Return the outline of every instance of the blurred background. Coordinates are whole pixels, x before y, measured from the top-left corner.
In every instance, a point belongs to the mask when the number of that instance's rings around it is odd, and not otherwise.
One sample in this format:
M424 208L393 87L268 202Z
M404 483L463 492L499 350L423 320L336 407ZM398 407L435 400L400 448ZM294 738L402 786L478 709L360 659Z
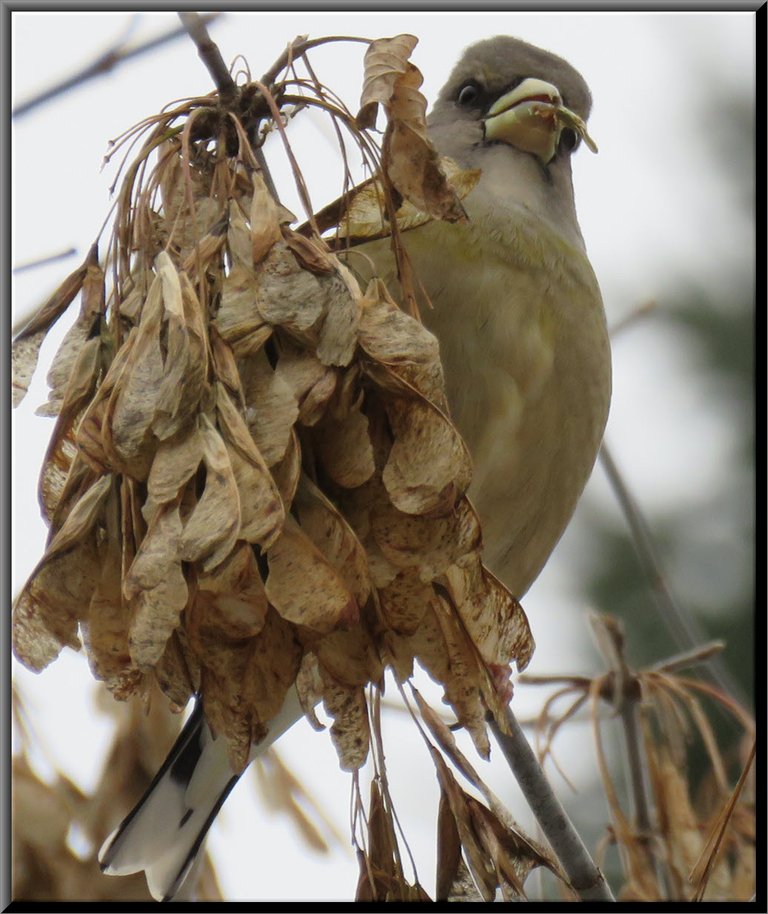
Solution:
M223 13L209 28L225 59L260 77L294 36L341 34L382 37L408 31L420 38L412 59L425 75L424 94L432 100L466 45L497 34L515 35L567 58L587 79L595 101L589 128L601 151L595 156L582 147L574 162L577 209L590 256L602 287L610 327L629 322L614 338L614 395L606 439L630 490L642 507L662 559L667 584L709 637L727 643L723 658L746 704L752 704L754 657L754 526L755 20L753 13L258 13ZM83 258L108 212L115 162L100 170L109 140L174 99L209 93L212 83L189 39L182 38L136 58L14 118L12 137L12 262L16 266L71 248L72 257L13 275L13 324L24 319ZM616 615L625 622L630 662L647 665L679 651L660 618L614 493L599 464L573 522L524 604L538 646L529 673L591 675L603 668L588 636L587 609ZM329 739L301 722L280 742L280 753L334 826L321 825L329 850L323 854L308 847L290 818L266 807L250 773L242 779L208 841L224 897L230 900L351 899L358 869L348 841L349 776L341 772ZM99 779L114 722L98 700L84 657L68 651L37 677L13 661L14 678L36 738L32 762L43 779L59 769L87 792ZM15 107L116 47L134 47L177 26L175 13L15 13L11 16L12 96ZM29 395L12 416L12 595L18 591L42 554L46 535L36 502L37 476L53 421L33 415L46 393L44 370L74 314L74 306L47 338ZM407 715L392 710L385 718L391 787L424 887L433 890L437 790L432 765ZM574 722L558 738L554 749L577 792L552 774L563 801L594 843L609 816L597 784L589 724ZM310 115L291 125L289 133L316 208L337 196L340 178L334 134ZM314 50L310 58L318 76L356 110L361 84L363 45ZM498 759L480 771L526 825L530 820ZM288 173L268 143L265 151L285 204L301 216ZM535 716L545 696L535 687L519 686L514 700L519 718ZM724 747L736 737L735 727L715 711L713 719ZM71 845L85 856L89 850L74 833Z

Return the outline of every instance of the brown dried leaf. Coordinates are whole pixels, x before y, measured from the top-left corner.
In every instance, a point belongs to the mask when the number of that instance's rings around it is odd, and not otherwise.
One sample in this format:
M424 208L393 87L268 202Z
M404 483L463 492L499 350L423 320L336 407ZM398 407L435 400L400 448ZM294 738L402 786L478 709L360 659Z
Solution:
M430 747L432 758L436 768L439 783L441 787L441 803L449 808L455 823L467 863L475 883L487 903L493 901L498 880L492 863L475 833L472 817L467 803L471 798L460 787L452 773L436 750ZM444 817L449 814L444 809Z
M168 639L178 624L180 614L188 600L188 588L182 571L180 557L182 526L178 504L173 503L162 507L155 515L123 582L123 593L133 611L129 629L129 641L132 660L138 668L153 666L163 653Z
M101 576L90 602L87 618L83 625L83 638L92 675L97 679L102 680L117 698L124 699L137 689L141 676L131 663L128 639L129 615L122 598L121 551L119 539L119 506L117 489L112 485L109 492L106 507L106 534L105 549L101 562Z
M298 404L298 421L307 426L313 426L324 413L328 402L336 389L337 374L334 369L323 364L314 353L296 347L286 346L281 352L275 372L288 386Z
M471 477L471 459L466 446L455 427L437 408L422 398L413 399L388 397L385 403L391 428L395 439L382 475L382 479L395 507L407 514L445 514L452 510L460 497L468 488Z
M217 329L215 324L209 324L207 330L210 343L215 377L225 385L238 399L242 399L242 392L239 372L237 366L237 362L232 348L221 336Z
M368 815L368 845L367 849L368 869L373 877L373 885L367 884L368 893L358 894L357 900L386 900L393 885L402 876L397 857L397 841L392 812L386 806L376 781L372 779Z
M51 520L61 497L66 481L77 455L77 450L74 439L74 430L82 416L84 409L92 397L96 385L100 363L101 346L98 337L86 342L81 350L65 391L60 414L55 425L44 460L39 485L39 499L47 519Z
M271 608L267 614L263 628L254 640L251 661L246 669L243 687L244 700L260 726L264 726L275 717L284 704L288 690L293 684L298 673L301 656L301 648L296 640L294 628L282 618Z
M163 166L160 172L160 184L162 196L162 209L164 218L162 222L160 243L163 248L172 244L179 249L180 257L183 261L222 216L223 208L220 200L209 196L210 179L202 169L193 166L185 167L181 149L163 157Z
M260 351L249 358L241 361L240 369L246 407L246 422L255 443L268 466L272 466L282 459L287 449L292 429L299 412L298 404L291 388L280 373L272 368L264 352Z
M398 657L399 669L406 667L402 653L405 649L419 661L433 679L443 685L445 695L444 700L452 706L460 724L469 732L480 756L487 759L490 749L485 722L486 705L483 699L485 686L488 678L486 671L479 666L477 653L451 608L440 596L425 613L416 632L407 638L392 637L392 647Z
M368 419L357 406L342 418L336 418L328 413L315 427L316 432L315 441L318 457L325 470L334 482L347 488L354 488L361 485L371 478L375 470L373 450L368 432Z
M226 739L230 764L236 772L242 770L248 761L252 742L259 742L266 733L266 725L279 711L298 668L300 649L293 636L291 627L272 610L267 615L263 628L257 636L242 640L223 639L215 626L195 626L197 649L203 664L202 689L205 696L206 717L214 733ZM193 617L202 611L196 604L192 611Z
M240 542L233 551L213 572L199 575L196 603L202 603L206 606L205 624L223 638L240 639L254 636L262 630L268 609L268 601L252 548L249 544Z
M487 663L506 665L514 660L520 672L528 665L535 646L523 608L502 584L482 565L478 554L474 553L457 560L446 572L449 590L470 637Z
M140 331L136 328L132 328L116 352L101 383L98 387L77 427L75 437L78 451L90 466L99 473L110 471L145 477L149 470L150 463L146 453L141 454L143 460L133 459L130 466L123 461L112 445L111 430L108 418L112 416L118 394L116 387L126 369L130 372L133 350L139 338Z
M323 673L323 701L325 709L335 719L330 730L331 736L338 754L341 768L347 771L355 771L363 765L367 757L370 741L370 731L364 691L361 686L346 686L336 681L329 674Z
M65 434L52 441L53 451L48 454L40 475L38 497L44 518L48 521L53 529L58 529L62 524L78 495L95 475L94 471L83 459L75 444L73 428L70 428Z
M323 681L317 657L314 653L306 652L302 658L296 677L295 686L304 713L311 726L318 732L322 731L326 728L318 719L314 710L322 698Z
M62 282L48 299L37 309L35 313L15 336L14 341L19 341L36 335L41 331L46 334L82 289L89 263L93 260L93 247L84 262L79 266Z
M375 278L369 285L361 302L362 309L359 332L360 345L369 356L391 369L397 376L402 378L442 410L446 410L444 380L437 338L419 322L401 310L393 300L381 280Z
M272 333L272 329L266 322L259 308L260 296L257 280L252 269L246 268L240 264L235 264L223 281L221 301L215 320L215 325L221 335L232 347L233 351L238 358L245 358L259 351Z
M445 790L441 790L441 795L438 812L437 833L436 901L446 901L453 893L453 888L457 879L461 857L461 843L455 817L452 812Z
M99 559L94 535L90 534L80 541L69 551L50 558L44 557L30 577L14 603L12 614L12 640L14 653L23 664L38 673L57 657L64 645L79 651L80 642L77 636L77 623L85 613L100 576Z
M418 91L424 79L418 69L408 61L417 41L412 36L404 35L372 42L366 54L364 87L357 122L360 127L371 127L375 121L375 105L381 102L385 107L389 121L383 144L383 162L389 179L400 194L430 216L451 221L465 221L466 214L440 168L438 155L427 135L426 118L427 99Z
M503 829L506 841L512 841L517 851L531 861L531 865L544 864L565 881L567 881L555 861L549 857L542 847L523 834L508 812L493 792L482 780L475 769L458 747L452 731L424 700L414 688L413 693L423 720L442 751L461 773L485 798L489 808L486 812L492 814L495 822L494 829ZM518 875L515 870L515 879L510 880L514 885ZM525 875L519 881L524 882Z
M156 259L156 269L161 280L167 327L167 353L164 360L164 370L151 429L160 440L170 437L191 420L195 413L205 388L208 369L208 354L206 321L202 306L187 275L177 271L170 258L164 251Z
M481 547L481 531L477 515L466 497L462 496L451 511L442 517L425 517L404 513L391 505L381 504L371 515L371 531L384 556L396 567L418 569L422 581L429 582L446 572L449 566L463 556Z
M199 671L197 665L192 665L192 655L184 649L180 636L181 630L177 629L171 635L166 644L165 649L154 667L153 674L160 688L172 704L179 708L185 707L189 699L199 688ZM197 671L197 676L192 675L190 665Z
M360 110L356 117L357 126L361 129L367 129L375 125L378 104L389 106L404 73L413 65L407 61L419 41L415 36L404 34L392 38L376 40L370 43L364 58L364 79Z
M255 446L243 419L222 385L216 384L217 417L227 448L238 495L240 525L238 536L242 539L260 544L263 549L268 549L279 534L285 517L285 511L280 493L261 455Z
M230 199L228 209L228 219L227 242L232 262L232 271L238 270L243 275L252 275L253 261L253 244L250 229L245 219L239 203L234 199Z
M177 499L183 488L196 471L202 459L203 441L197 426L193 425L160 443L154 457L147 481L147 499L142 511L145 520L150 523L159 507Z
M301 449L295 428L291 436L286 454L282 461L271 468L271 474L284 506L291 506L301 473Z
M42 562L48 561L55 556L63 554L80 542L91 532L102 514L104 504L112 484L112 478L110 474L95 481L80 498L72 509L61 527L52 538L48 545Z
M524 837L506 828L493 813L475 799L468 796L466 801L470 812L476 834L494 866L502 893L505 901L526 899L523 884L529 873L536 866L547 863L546 859L541 857ZM510 898L509 887L513 891Z
M328 633L338 626L352 624L358 619L358 605L339 574L328 562L295 521L288 515L280 534L267 553L269 573L266 583L266 591L270 602L287 621L321 633Z
M324 365L347 366L354 356L357 344L360 313L360 291L356 281L343 264L337 264L337 271L327 279L326 289L328 310L320 331L316 353Z
M277 205L260 174L255 170L252 174L253 190L250 213L252 250L252 261L250 265L258 264L265 258L275 243L282 238L279 216Z
M379 181L370 181L360 185L353 193L339 223L338 236L342 238L374 239L388 236L391 230L389 220L383 216L386 211L384 189ZM438 166L444 175L449 186L459 201L465 199L478 183L482 172L478 169L463 169L451 158L441 155L438 159ZM420 209L409 200L404 200L395 213L395 218L399 231L404 232L425 224L432 220L432 216Z
M349 590L354 596L359 606L363 606L370 595L372 584L369 575L365 550L347 521L333 504L314 483L304 476L300 481L293 503L293 512L303 530L332 566L338 571Z
M336 631L322 637L312 646L324 675L328 673L334 681L347 686L364 686L371 682L378 682L382 679L384 670L376 645L371 636L363 626L356 626L348 631Z
M309 238L283 225L282 230L282 237L302 267L313 273L326 274L334 272L337 266L336 259L331 255L322 239Z
M226 558L234 547L240 528L240 502L237 484L227 447L222 437L205 414L200 414L198 434L202 445L201 457L206 469L205 487L201 496L184 526L179 545L179 557L186 562L201 562L203 571L209 571Z
M403 635L410 635L416 632L424 615L431 607L434 612L434 604L437 599L431 583L422 583L415 568L407 571L400 571L388 585L379 588L378 595L383 617L387 625L397 633Z
M15 339L12 344L12 405L15 409L22 401L26 395L37 365L40 349L48 331L44 328L39 330L35 333Z
M181 265L184 272L193 277L204 277L206 272L217 271L221 269L221 264L218 256L225 246L227 223L225 219L219 219L182 260ZM220 212L217 205L216 213Z
M48 402L37 408L36 413L42 416L56 416L60 412L73 375L79 364L82 372L81 353L93 329L94 323L104 311L105 298L104 283L104 274L98 262L98 251L95 245L90 250L86 263L86 273L83 281L80 313L76 321L66 334L51 364L47 377L47 381L50 389Z
M280 326L302 338L319 320L325 312L327 304L326 285L327 279L316 276L299 265L285 242L281 241L275 244L266 258L256 268L258 295L258 306L262 316L270 325Z
M139 329L133 330L117 354L102 387L111 390L107 407L105 431L109 438L109 449L114 448L118 459L137 465L136 457L147 450L149 433L157 408L164 371L160 337L163 309L162 285L158 276L151 286L143 309ZM94 401L88 413L94 413L96 408ZM87 429L87 420L83 421L83 429Z

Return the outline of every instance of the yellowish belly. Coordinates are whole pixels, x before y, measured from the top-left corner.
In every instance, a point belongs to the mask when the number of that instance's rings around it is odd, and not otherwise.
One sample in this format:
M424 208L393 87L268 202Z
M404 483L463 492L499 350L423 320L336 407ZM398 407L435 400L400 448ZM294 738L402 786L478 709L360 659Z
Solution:
M518 251L482 248L473 229L434 224L404 236L417 274L429 294L433 308L422 307L423 322L438 336L452 415L473 456L474 470L470 496L481 518L484 536L484 561L521 598L540 571L565 528L592 469L607 418L610 395L610 354L601 297L587 258L554 240L525 262Z

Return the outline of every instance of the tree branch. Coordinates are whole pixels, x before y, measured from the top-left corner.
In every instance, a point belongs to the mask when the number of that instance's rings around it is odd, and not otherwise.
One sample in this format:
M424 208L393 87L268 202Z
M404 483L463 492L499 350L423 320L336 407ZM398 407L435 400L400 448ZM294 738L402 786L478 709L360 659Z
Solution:
M659 559L646 521L637 503L627 487L607 445L604 441L600 450L599 458L627 521L641 566L649 581L657 602L659 614L678 647L682 650L696 648L708 639L689 609L677 601L668 584ZM724 663L721 655L714 655L705 659L705 666L711 678L719 688L748 708L749 702L743 691Z
M20 117L72 89L113 70L126 61L144 54L187 34L187 30L182 25L132 48L126 49L121 42L109 49L92 62L71 76L53 85L15 107L12 112L12 118ZM220 17L222 13L211 13L202 17L203 22L207 24Z
M226 105L233 101L237 92L237 87L225 63L218 47L209 34L205 22L198 12L177 12L183 27L196 45L199 55L209 72L219 93L222 104Z
M544 772L512 711L507 708L507 723L510 735L504 734L494 719L490 720L491 729L525 797L552 849L562 866L572 886L582 901L616 901L603 875L595 864L582 840L554 792Z
M650 871L654 872L663 897L670 897L665 870L653 849L653 840L655 831L653 810L648 788L649 776L645 749L642 738L639 711L642 694L636 672L630 669L624 654L624 633L621 624L610 616L592 613L589 620L596 645L612 674L614 686L612 704L621 720L624 739L625 761L635 831L642 840L641 846Z

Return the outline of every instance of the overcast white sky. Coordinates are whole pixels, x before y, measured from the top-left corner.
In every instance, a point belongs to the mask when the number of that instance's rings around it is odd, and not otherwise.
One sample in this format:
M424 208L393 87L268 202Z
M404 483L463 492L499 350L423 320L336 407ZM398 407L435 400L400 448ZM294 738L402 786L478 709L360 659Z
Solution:
M582 146L575 163L575 184L581 225L612 324L648 298L663 298L666 289L692 278L722 293L727 308L729 278L735 270L753 272L752 213L743 209L732 172L722 168L714 150L728 141L707 107L729 92L754 101L755 18L751 13L395 13L232 13L211 29L227 61L244 54L255 76L264 72L296 34L345 34L381 37L408 31L421 39L412 58L425 74L424 94L433 99L465 45L496 34L512 34L565 56L588 79L595 102L589 128L601 151L594 157ZM19 263L71 246L86 252L105 216L114 169L98 170L109 139L173 99L210 92L210 80L190 43L181 41L123 67L16 122L13 133L13 263ZM724 392L702 391L692 384L692 357L674 336L660 333L652 320L623 336L614 347L615 391L607 438L650 515L694 503L725 482L735 448L733 418ZM258 809L245 783L228 804L211 842L228 899L350 898L357 870L350 851L339 850L332 859L307 855L289 826L276 819L257 829ZM175 14L43 13L12 16L13 100L17 103L77 68L120 38L131 23L131 42L174 26ZM91 724L95 713L86 696L87 673L83 659L69 654L38 678L15 666L25 695L37 711L47 747L72 777L92 785L107 731ZM569 595L578 577L579 535L571 531L524 602L539 646L531 670L583 669L583 661L570 655L570 644L584 638L584 610ZM51 422L32 415L45 396L40 377L14 417L14 507L13 588L16 592L42 553L45 533L36 504L36 479ZM421 811L424 796L435 796L429 764L407 728L395 720L390 748L391 779L402 799L398 811L417 808L409 831L426 888L433 886L434 809ZM286 757L333 813L341 832L347 833L347 778L338 771L330 741L300 725L286 739ZM319 77L342 93L353 110L359 95L361 47L313 54ZM15 281L14 317L34 307L79 260L18 275ZM332 146L321 133L297 148L303 170L331 161ZM616 510L598 470L581 511ZM320 173L317 204L336 195L336 182L325 189ZM503 768L490 779L502 791ZM56 348L54 341L43 351L42 364ZM92 739L94 749L84 757L83 743ZM734 164L744 161L734 147Z

